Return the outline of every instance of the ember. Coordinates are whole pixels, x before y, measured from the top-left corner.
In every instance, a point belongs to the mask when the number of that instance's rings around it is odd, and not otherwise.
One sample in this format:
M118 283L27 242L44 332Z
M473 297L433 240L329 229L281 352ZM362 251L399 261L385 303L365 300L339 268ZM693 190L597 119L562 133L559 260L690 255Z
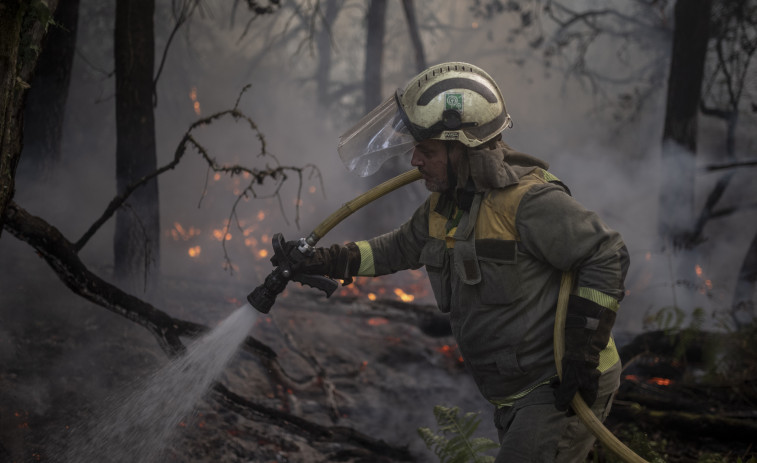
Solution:
M383 317L373 317L368 320L368 324L371 326L379 326L383 325L388 324L389 320Z
M662 386L667 386L671 385L673 381L671 379L665 378L656 377L652 377L647 380L648 383L657 385Z
M193 108L195 113L199 116L201 112L200 104L197 98L197 87L192 87L191 91L190 92L190 98L193 103Z
M403 302L412 302L415 298L414 296L406 293L400 288L396 288L395 287L394 292Z

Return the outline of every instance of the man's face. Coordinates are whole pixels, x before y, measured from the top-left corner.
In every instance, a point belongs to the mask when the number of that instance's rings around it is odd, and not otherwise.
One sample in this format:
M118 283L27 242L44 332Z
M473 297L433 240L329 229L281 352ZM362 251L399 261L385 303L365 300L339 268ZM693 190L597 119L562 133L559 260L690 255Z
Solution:
M415 146L411 161L411 165L418 168L422 175L427 189L432 192L445 192L450 186L448 181L447 166L447 146L444 141L436 140L425 140ZM463 152L463 144L455 143L451 146L449 156L453 169L453 173L457 171L455 168Z

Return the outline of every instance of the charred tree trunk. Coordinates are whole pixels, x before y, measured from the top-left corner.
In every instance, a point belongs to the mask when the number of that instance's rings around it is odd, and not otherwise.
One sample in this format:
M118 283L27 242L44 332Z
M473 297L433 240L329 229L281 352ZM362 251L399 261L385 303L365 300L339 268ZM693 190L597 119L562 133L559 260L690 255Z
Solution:
M427 68L423 44L421 38L413 0L403 0L403 7L413 48L417 72L421 72Z
M740 268L734 293L734 297L732 303L732 317L737 328L740 328L755 321L755 290L757 286L757 232L753 237Z
M697 139L697 121L709 31L710 12L712 0L678 0L675 7L675 25L668 83L666 111L662 143L663 180L661 184L659 217L659 233L664 245L679 247L686 241L686 234L691 230L694 204L695 160Z
M364 92L365 112L368 112L381 103L382 97L382 65L384 44L385 26L385 21L387 5L387 0L371 0L367 16L367 27L366 56L364 80Z
M116 7L115 40L114 44L116 79L116 121L117 127L116 174L118 194L122 194L129 184L149 173L155 171L157 166L153 104L154 48L154 0L117 0ZM152 180L133 193L129 201L117 214L114 242L115 277L128 285L134 284L138 276L143 275L146 290L148 274L159 270L159 242L160 238L158 180Z
M57 5L57 0L49 0L46 7L43 3L32 8L27 1L9 0L0 4L0 235L4 224L4 213L13 196L15 185L15 175L22 148L23 106L25 97L38 56L35 50L39 49L47 28L49 18L53 13Z
M338 15L342 2L341 0L327 0L323 20L323 28L320 32L317 39L317 45L319 61L316 75L318 94L318 101L321 106L328 106L330 102L330 79L332 39L331 30L332 25Z
M75 50L78 18L79 0L69 0L61 4L55 15L56 26L50 29L34 75L25 108L25 120L24 163L30 168L30 175L49 174L61 160L61 144L63 123Z

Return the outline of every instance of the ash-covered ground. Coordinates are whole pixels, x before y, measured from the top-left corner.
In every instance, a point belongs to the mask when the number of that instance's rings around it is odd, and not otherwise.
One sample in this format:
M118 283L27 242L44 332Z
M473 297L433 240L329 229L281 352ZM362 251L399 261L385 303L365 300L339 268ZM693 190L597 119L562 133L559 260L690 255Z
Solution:
M407 447L416 461L437 461L415 432L420 425L436 429L432 409L437 404L459 406L462 411L481 411L479 435L496 439L489 406L479 395L457 357L453 340L438 327L445 325L434 307L360 297L326 299L320 292L293 283L268 316L261 316L250 334L276 351L280 370L274 371L254 353L240 350L218 380L225 388L244 399L299 417L324 427L346 427L395 447ZM0 361L0 461L56 461L74 429L86 424L96 410L109 404L113 396L170 361L147 330L126 319L82 299L70 292L31 248L6 235L0 243L3 260L0 296ZM345 461L372 461L344 444L317 442L292 427L231 409L209 395L198 402L194 413L177 425L176 435L166 445L163 461L194 462L305 462L332 461L341 454ZM173 316L214 327L238 307L255 284L245 287L232 279L209 281L198 275L194 278L163 278L157 293L148 297L153 304Z

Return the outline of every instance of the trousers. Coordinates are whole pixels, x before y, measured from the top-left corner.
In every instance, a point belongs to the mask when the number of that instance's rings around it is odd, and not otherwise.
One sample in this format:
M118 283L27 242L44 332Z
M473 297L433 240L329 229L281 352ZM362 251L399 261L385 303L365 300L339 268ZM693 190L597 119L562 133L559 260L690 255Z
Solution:
M495 463L522 463L530 462L537 463L556 462L563 463L584 462L596 439L591 432L581 421L577 415L559 411L555 408L554 389L550 384L538 387L510 406L497 409L494 414L494 420L501 446L496 458ZM609 414L613 398L618 387L621 370L620 361L604 373L600 379L599 396L591 408L595 415L603 422Z

